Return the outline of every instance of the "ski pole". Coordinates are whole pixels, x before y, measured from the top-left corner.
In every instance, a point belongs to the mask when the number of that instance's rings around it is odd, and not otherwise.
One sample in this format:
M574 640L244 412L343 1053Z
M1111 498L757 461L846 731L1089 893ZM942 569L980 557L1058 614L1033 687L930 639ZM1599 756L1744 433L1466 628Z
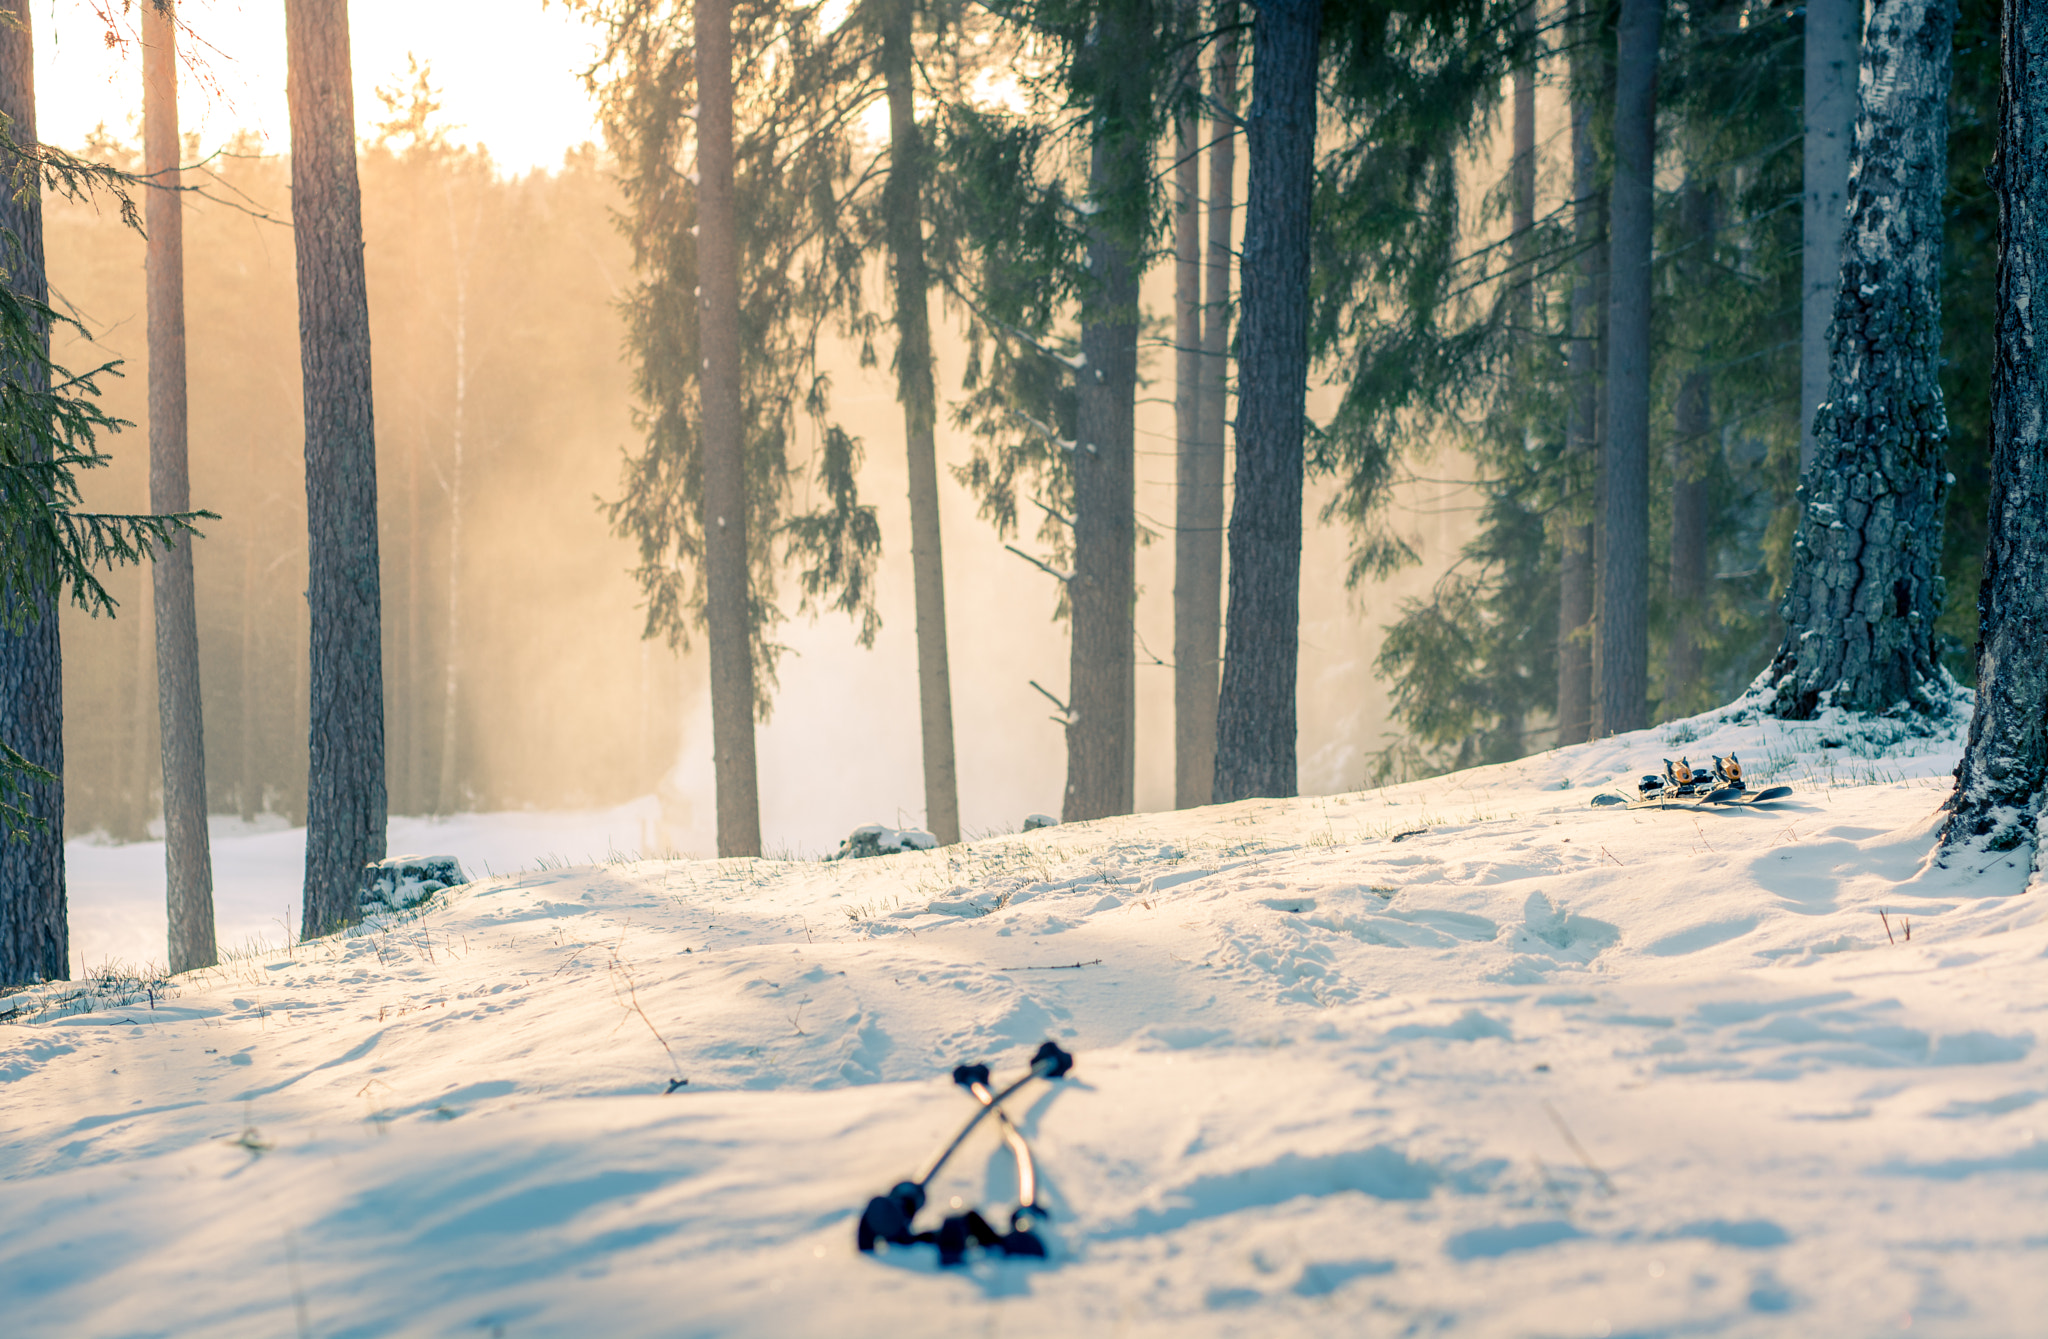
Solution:
M914 1185L921 1195L954 1153L989 1113L998 1110L1000 1104L1034 1079L1061 1077L1072 1068L1073 1057L1049 1039L1036 1052L1028 1072L997 1094L992 1095L937 1157L931 1167Z

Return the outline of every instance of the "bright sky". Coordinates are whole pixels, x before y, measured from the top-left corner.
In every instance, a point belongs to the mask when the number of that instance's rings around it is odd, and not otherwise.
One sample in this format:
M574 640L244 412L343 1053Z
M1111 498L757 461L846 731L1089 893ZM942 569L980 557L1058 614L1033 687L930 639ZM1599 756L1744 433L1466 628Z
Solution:
M594 32L558 2L543 7L542 0L350 0L355 111L360 129L382 116L375 87L405 82L408 52L429 65L457 140L487 145L502 169L556 166L565 150L600 136L579 75L590 59ZM238 127L257 130L278 153L289 147L282 3L278 0L181 0L185 22L216 49L201 52L217 87L208 88L187 70L181 79L180 112L185 130L200 133L203 151L213 149ZM90 0L32 0L36 46L39 136L46 142L76 149L99 122L122 136L140 138L141 55L137 47L110 51Z

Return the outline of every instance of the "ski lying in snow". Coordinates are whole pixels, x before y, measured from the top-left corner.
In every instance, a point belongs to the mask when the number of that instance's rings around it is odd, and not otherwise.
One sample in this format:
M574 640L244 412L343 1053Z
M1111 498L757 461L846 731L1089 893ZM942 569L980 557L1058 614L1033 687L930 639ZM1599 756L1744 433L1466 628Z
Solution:
M1730 788L1715 792L1706 797L1707 802L1740 806L1757 806L1771 804L1792 794L1793 787L1781 785L1754 792Z
M1740 807L1767 806L1792 794L1791 786L1776 786L1754 792L1738 787L1722 787L1709 790L1675 792L1664 790L1651 792L1633 801L1611 791L1594 796L1590 803L1596 807L1623 806L1631 810L1680 808L1697 809L1712 806L1735 806Z
M1072 1069L1073 1056L1048 1039L1037 1051L1026 1074L998 1092L992 1090L987 1065L959 1065L953 1072L954 1081L976 1099L979 1108L918 1180L901 1182L884 1195L871 1198L858 1223L857 1244L862 1253L872 1253L880 1242L896 1245L931 1244L937 1247L941 1266L964 1265L969 1243L993 1255L1043 1258L1047 1250L1033 1229L1044 1212L1036 1203L1036 1171L1027 1142L1000 1105L1034 1079L1059 1079ZM992 1114L997 1118L1017 1166L1019 1204L1010 1216L1010 1231L999 1233L977 1209L947 1217L937 1230L913 1231L915 1217L926 1203L928 1186L983 1119Z

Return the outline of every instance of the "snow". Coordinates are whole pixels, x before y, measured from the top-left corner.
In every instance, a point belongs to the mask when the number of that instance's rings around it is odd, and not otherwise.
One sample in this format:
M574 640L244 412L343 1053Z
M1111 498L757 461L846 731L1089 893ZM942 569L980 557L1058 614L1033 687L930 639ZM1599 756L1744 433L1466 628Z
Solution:
M2021 853L1929 859L1958 738L1836 717L1791 729L1738 711L1386 790L1107 820L845 863L631 860L497 873L343 937L237 958L156 994L0 1029L0 1295L10 1335L737 1335L957 1333L1618 1335L2035 1334L2048 1307L2048 1063L2039 1044L2048 927ZM852 1233L865 1200L918 1169L974 1109L946 1074L975 1059L1012 1078L1046 1036L1077 1054L1071 1080L1028 1088L1011 1106L1038 1159L1052 1259L938 1271L927 1248L860 1257ZM1678 757L1734 751L1757 783L1799 788L1780 808L1694 812L1590 808L1590 795ZM1013 1174L990 1121L933 1187L934 1199L1005 1209ZM487 862L455 823L392 844Z

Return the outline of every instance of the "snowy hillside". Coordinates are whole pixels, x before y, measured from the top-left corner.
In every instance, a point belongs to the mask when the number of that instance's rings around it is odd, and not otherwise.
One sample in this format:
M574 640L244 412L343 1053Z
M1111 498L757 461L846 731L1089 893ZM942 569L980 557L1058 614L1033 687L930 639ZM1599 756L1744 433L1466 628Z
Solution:
M1070 1334L2039 1335L2048 1312L2047 918L2018 858L1940 870L1927 860L1957 743L1876 727L1702 720L1384 791L1135 817L844 864L628 862L491 877L436 899L426 914L194 975L162 999L101 997L91 1013L34 992L0 1037L0 1329L17 1336ZM852 1242L861 1205L924 1163L973 1108L945 1075L969 1059L1013 1075L1047 1036L1079 1057L1071 1080L1027 1090L1014 1113L1039 1156L1053 1258L938 1272L927 1247L864 1259ZM1589 807L1589 796L1673 756L1734 750L1757 778L1800 787L1779 809L1654 812ZM1013 1177L994 1130L982 1130L934 1191L1001 1209Z

